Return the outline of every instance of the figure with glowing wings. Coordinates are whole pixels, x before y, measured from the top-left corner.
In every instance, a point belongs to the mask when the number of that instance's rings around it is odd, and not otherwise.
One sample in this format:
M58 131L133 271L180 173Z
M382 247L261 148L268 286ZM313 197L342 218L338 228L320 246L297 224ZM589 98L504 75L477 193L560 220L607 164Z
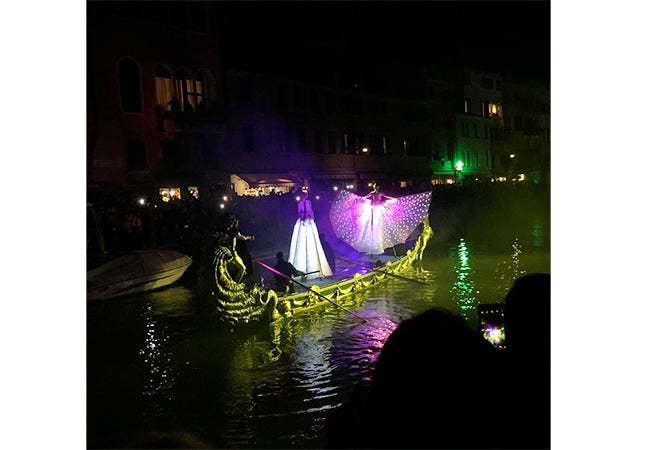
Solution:
M373 183L371 192L363 197L347 191L341 191L334 200L330 212L330 220L336 236L356 250L360 252L372 255L379 255L384 253L385 249L404 242L424 219L428 212L431 199L431 191L394 198L380 193L377 184Z
M317 226L314 219L314 214L311 202L308 197L309 193L308 188L304 186L301 200L298 203L298 218L294 226L290 247L289 257L288 261L300 271L305 272L306 279L331 276L333 274L321 243Z

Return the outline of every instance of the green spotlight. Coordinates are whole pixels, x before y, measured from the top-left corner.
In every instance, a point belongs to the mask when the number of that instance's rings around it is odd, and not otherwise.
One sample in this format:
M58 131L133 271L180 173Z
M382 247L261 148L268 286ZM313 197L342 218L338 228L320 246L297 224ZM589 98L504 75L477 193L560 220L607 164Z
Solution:
M462 171L464 163L460 160L456 162L456 166L455 166L457 171Z

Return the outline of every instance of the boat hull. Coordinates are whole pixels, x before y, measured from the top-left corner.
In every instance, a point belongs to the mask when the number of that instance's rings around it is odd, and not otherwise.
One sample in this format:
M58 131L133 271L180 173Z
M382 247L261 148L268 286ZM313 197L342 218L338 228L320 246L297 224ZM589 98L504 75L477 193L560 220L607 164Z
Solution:
M170 285L177 281L182 276L192 263L191 257L177 251L156 249L154 250L139 250L120 257L87 273L87 300L92 301L120 297L132 294L150 291Z

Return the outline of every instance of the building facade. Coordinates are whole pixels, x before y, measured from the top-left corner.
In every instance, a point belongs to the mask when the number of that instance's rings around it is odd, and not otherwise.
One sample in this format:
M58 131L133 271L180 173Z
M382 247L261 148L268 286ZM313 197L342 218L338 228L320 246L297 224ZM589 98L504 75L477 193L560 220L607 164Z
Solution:
M100 187L112 186L128 189L136 195L178 195L182 192L172 186L191 187L195 195L199 187L209 184L211 176L220 172L221 159L226 153L224 145L224 105L222 71L218 42L215 36L215 23L209 9L175 2L163 3L139 2L133 5L120 2L90 2L88 6L88 34L87 177L88 185Z
M461 73L452 73L440 78L431 78L426 81L426 96L432 116L430 121L434 132L431 166L432 172L432 183L485 182L521 181L548 182L550 173L550 93L548 88L519 85L503 80L502 75L465 68Z
M442 77L428 77L418 100L312 83L224 67L220 55L216 12L209 3L157 2L91 2L88 6L88 37L87 180L89 186L117 186L130 190L135 195L166 200L188 196L218 196L224 193L255 195L289 191L303 183L321 184L323 188L354 186L362 190L372 181L396 187L426 189L432 184L548 178L550 163L550 110L548 90L506 84L500 75L468 69Z
M375 181L403 187L429 185L430 179L429 163L432 131L428 124L428 107L425 102L380 96L353 90L346 90L231 69L226 76L228 107L228 145L232 154L238 156L230 161L229 170L251 180L259 178L258 174L267 174L266 183L274 176L279 179L305 180L325 186L359 186Z
M491 181L500 169L500 154L503 150L503 143L505 139L504 128L503 83L501 75L466 69L460 73L455 73L446 79L429 79L426 83L426 95L434 113L432 124L436 131L436 137L431 164L433 184L441 184L474 181Z
M550 92L548 88L537 86L527 86L509 83L504 85L504 102L507 107L507 113L504 117L506 137L508 146L502 157L502 166L507 169L504 176L510 179L515 178L529 181L535 183L550 183L550 144L551 140L550 129Z

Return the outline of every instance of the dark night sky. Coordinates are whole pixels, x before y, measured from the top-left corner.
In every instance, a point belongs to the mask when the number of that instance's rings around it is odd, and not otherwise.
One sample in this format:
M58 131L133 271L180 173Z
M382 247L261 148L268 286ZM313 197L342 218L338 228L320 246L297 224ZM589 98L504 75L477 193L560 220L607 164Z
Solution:
M359 76L388 80L409 78L417 68L454 65L498 72L528 79L550 80L550 2L514 1L495 1L343 2L226 2L223 16L223 57L231 67L283 74L314 74L335 72L344 77Z

